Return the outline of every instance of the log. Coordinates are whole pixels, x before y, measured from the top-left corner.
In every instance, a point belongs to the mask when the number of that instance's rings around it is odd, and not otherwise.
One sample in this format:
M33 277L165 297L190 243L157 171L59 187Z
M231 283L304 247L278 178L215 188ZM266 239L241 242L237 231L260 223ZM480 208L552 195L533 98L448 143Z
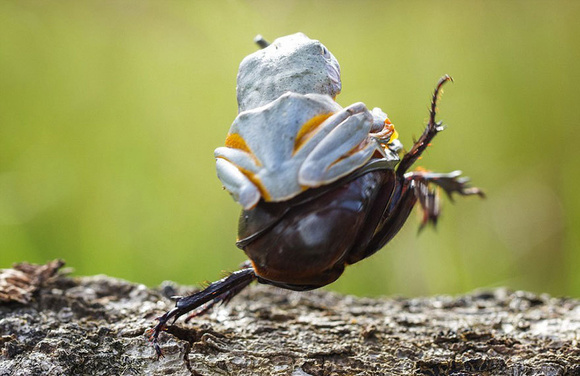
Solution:
M44 265L20 264L0 272L0 375L291 375L295 376L318 375L580 375L580 301L500 288L486 291L477 291L457 297L441 296L408 299L397 297L372 299L341 295L323 290L300 293L260 285L252 286L224 306L184 324L183 318L159 337L165 357L158 358L144 333L155 324L155 318L174 305L167 295L191 293L191 288L167 284L155 289L102 275L72 278L58 271L63 262L55 261Z

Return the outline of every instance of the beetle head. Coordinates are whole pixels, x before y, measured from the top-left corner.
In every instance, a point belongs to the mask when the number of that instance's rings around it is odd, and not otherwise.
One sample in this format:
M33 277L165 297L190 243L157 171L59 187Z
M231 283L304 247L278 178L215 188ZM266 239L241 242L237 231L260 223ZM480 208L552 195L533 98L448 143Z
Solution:
M240 112L264 105L274 100L287 91L303 94L315 93L328 95L334 98L341 91L340 68L339 63L326 47L317 40L313 40L301 33L297 33L276 39L273 43L246 57L240 65L237 81L237 97Z

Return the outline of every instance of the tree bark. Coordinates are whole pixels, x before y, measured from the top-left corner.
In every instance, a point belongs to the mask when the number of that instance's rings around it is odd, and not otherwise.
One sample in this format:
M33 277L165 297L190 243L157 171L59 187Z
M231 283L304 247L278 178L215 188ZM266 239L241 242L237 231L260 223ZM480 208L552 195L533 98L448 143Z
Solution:
M154 289L105 276L70 278L57 271L62 264L54 262L43 266L22 264L0 272L0 375L291 375L295 376L322 375L580 375L580 301L504 289L480 291L457 297L443 296L410 299L402 298L367 299L341 295L322 290L305 293L297 293L266 286L252 286L238 296L228 305L187 323L180 320L159 338L165 356L158 360L144 332L155 324L155 318L174 305L164 294L187 294L186 288L168 285Z

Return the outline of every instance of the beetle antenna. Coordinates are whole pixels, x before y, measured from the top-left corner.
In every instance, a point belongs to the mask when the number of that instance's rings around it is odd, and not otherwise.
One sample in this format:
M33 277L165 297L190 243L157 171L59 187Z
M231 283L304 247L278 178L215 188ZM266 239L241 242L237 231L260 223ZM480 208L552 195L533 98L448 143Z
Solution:
M403 176L406 172L422 154L429 145L435 135L444 129L444 127L441 122L436 122L436 116L437 102L440 95L442 86L449 81L453 81L449 75L444 75L438 82L434 91L433 96L431 101L429 121L425 130L419 139L414 144L410 151L404 155L397 169L397 175Z
M259 34L254 38L254 42L262 49L267 47L271 44L269 42L265 40L261 34Z

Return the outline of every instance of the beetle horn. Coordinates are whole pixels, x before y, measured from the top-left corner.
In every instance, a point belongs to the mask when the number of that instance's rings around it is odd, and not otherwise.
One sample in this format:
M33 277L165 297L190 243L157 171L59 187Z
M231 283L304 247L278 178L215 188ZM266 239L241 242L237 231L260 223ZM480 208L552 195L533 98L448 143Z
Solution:
M270 42L266 41L261 34L259 34L254 38L254 42L262 49L268 47L270 44Z

